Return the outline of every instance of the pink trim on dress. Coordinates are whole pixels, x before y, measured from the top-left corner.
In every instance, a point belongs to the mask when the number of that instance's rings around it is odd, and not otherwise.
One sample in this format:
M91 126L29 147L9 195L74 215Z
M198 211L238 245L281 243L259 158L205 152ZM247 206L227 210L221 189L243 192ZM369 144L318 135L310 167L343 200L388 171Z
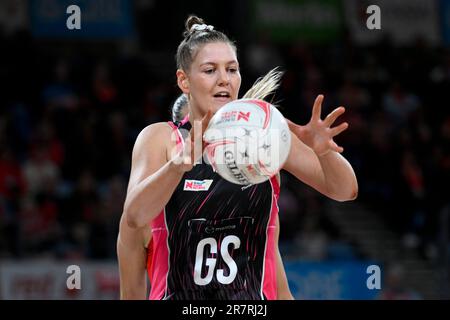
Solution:
M276 222L276 218L279 211L277 203L279 197L280 189L279 184L275 174L270 180L273 189L272 200L272 206L269 220L269 224L267 230L267 242L264 263L264 268L263 291L264 296L269 300L277 300L277 264L275 236Z

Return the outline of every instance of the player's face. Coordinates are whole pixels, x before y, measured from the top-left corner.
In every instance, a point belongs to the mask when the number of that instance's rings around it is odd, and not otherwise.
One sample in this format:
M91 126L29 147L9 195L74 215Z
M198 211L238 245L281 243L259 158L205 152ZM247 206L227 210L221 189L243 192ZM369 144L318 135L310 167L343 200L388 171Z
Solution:
M241 83L241 78L235 50L228 43L222 42L210 43L205 45L198 50L187 76L189 84L189 91L191 98L190 105L197 109L202 114L206 113L209 108L214 112L227 103L237 99L239 90Z

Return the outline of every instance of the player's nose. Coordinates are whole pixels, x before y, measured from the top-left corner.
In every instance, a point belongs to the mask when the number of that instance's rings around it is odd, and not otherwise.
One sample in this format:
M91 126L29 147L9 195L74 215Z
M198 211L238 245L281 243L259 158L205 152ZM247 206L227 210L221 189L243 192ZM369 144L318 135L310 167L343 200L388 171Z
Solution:
M218 84L221 86L225 86L229 84L230 80L228 72L224 69L220 69L218 75Z

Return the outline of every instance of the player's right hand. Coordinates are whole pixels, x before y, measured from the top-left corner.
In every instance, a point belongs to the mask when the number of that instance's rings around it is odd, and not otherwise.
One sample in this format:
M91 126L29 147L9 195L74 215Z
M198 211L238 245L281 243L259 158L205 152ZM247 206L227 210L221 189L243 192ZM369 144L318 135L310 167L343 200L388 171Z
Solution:
M201 121L194 121L194 123L191 123L192 127L189 133L189 136L185 139L183 148L175 157L173 161L177 166L181 172L187 172L191 170L195 164L201 161L203 152L205 145L203 138L203 134L205 131L213 114L210 108Z

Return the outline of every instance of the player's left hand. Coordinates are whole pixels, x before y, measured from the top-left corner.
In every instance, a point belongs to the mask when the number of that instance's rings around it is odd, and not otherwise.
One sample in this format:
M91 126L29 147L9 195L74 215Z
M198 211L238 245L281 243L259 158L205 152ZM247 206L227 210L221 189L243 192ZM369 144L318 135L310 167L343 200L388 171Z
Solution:
M326 155L331 151L335 151L339 153L343 153L343 148L337 145L333 138L348 128L348 123L345 122L335 127L331 127L338 117L342 115L345 111L345 108L341 106L335 109L323 120L321 120L321 107L324 97L323 95L318 95L313 106L311 120L304 126L296 124L287 119L288 124L291 131L304 143L308 146L320 157Z

